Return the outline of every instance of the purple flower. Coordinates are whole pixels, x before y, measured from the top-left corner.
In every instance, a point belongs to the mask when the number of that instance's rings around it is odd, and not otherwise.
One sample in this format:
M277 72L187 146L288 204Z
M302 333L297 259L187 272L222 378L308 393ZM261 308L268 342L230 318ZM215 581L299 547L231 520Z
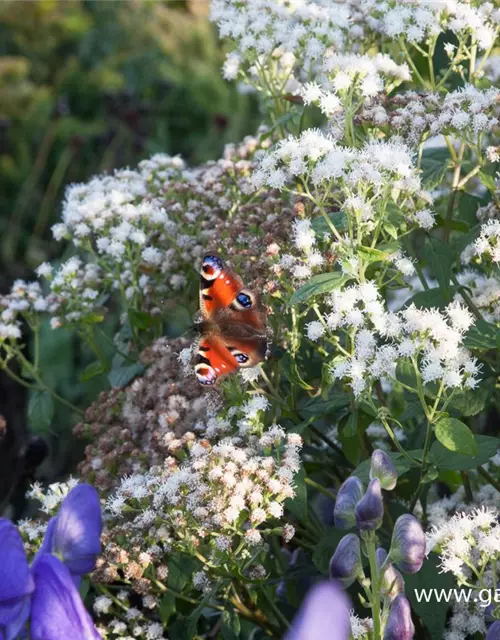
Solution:
M63 500L58 516L50 520L42 545L30 569L25 553L22 540L15 526L8 520L0 519L0 640L13 640L18 637L30 616L30 636L32 640L95 640L100 638L85 608L75 585L75 580L94 568L97 555L100 551L100 536L102 528L100 504L97 493L90 485L78 485Z
M345 530L351 528L356 524L355 511L356 506L363 494L363 485L357 476L351 476L342 484L337 494L334 510L334 521L337 528Z
M398 475L396 468L389 455L380 449L377 449L373 451L371 458L370 479L377 478L380 480L381 485L384 490L391 490L395 488L397 483Z
M81 599L69 570L58 558L50 554L44 554L38 557L33 565L33 573L35 581L35 590L32 601L31 618L31 636L32 640L97 640L101 639Z
M496 620L489 628L485 640L500 640L500 620Z
M401 593L404 593L404 579L400 573L390 562L386 562L387 558L387 552L382 548L378 548L376 551L376 561L378 570L381 572L381 590L382 594L392 600Z
M411 609L408 599L403 595L398 595L394 600L391 606L387 623L384 634L384 640L412 640L415 633L415 629L411 617Z
M292 627L283 640L347 640L350 636L350 600L335 581L319 583L310 589L300 609L293 622Z
M360 530L376 530L381 526L383 517L384 508L380 480L374 477L370 482L368 487L364 495L356 506L355 510L356 524Z
M405 514L397 518L393 531L389 555L402 571L408 573L415 573L419 571L423 563L426 549L426 543L425 534L420 523L415 517L410 514Z
M96 560L101 551L100 538L102 531L102 522L101 511L98 493L93 487L87 484L80 484L73 488L65 498L56 518L51 520L46 535L47 543L43 546L43 551L56 554L64 563L75 577L88 573L94 569Z
M357 534L351 533L343 537L340 541L330 561L329 570L331 578L335 578L341 581L344 588L347 588L353 584L357 577L361 573L362 567L360 543Z
M0 519L0 639L5 640L11 640L17 637L29 616L31 594L33 593L35 586L25 554L23 543L17 528L7 519Z

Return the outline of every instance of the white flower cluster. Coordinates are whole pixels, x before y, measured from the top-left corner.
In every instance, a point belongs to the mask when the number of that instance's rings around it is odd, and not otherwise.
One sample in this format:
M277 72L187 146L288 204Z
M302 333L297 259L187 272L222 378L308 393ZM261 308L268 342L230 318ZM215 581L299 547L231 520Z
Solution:
M45 492L39 483L34 483L27 492L26 496L41 503L40 510L48 514L52 514L66 496L79 482L77 479L70 477L67 482L58 482L50 484Z
M318 199L324 198L326 193L329 202L339 205L347 212L353 212L358 223L369 222L372 227L376 214L376 198L384 194L396 202L401 198L406 198L406 207L413 222L424 228L433 227L434 217L429 210L420 208L421 201L427 202L432 201L428 193L422 190L419 174L412 161L411 153L406 146L397 142L370 141L361 149L354 149L341 146L329 135L314 129L307 129L298 138L291 136L282 141L262 157L257 171L252 175L256 189L265 185L282 190L299 178L307 188L321 188L317 195Z
M142 611L131 605L128 591L122 591L117 592L115 602L107 596L101 595L94 599L93 608L98 619L102 615L104 619L102 625L98 624L97 629L103 640L135 640L140 637L146 640L168 640L164 632L164 625L157 621L152 621L146 617L147 613L144 609L155 609L158 604L158 599L150 595L143 597L143 607ZM119 605L119 614L121 619L108 617L114 614L113 604Z
M498 520L500 514L497 510L483 507L468 513L460 513L455 515L440 527L433 527L427 535L427 547L429 551L436 550L439 554L441 562L440 566L443 572L451 572L460 581L466 580L470 574L470 564L480 570L492 560L496 565L498 555L500 551L500 526Z
M386 54L378 54L374 56L355 54L342 54L328 49L325 56L322 67L322 73L318 75L317 81L308 83L303 86L300 93L305 103L318 105L325 115L330 116L342 108L341 97L347 91L355 95L357 99L369 99L384 91L384 82L391 82L391 89L400 82L410 80L410 73L406 64L398 65Z
M487 322L494 323L500 322L500 280L494 276L488 276L471 270L467 270L456 276L459 283L467 288L467 292L470 298L483 317ZM455 300L463 300L459 291L455 296Z
M276 93L296 93L300 86L302 76L311 77L328 49L341 50L349 33L353 37L362 37L362 30L350 21L348 5L339 3L332 3L327 0L319 0L297 3L289 3L278 0L254 0L250 2L236 2L232 0L213 0L211 7L211 19L217 24L220 36L234 40L236 49L227 56L223 69L224 77L230 81L240 74L254 86L263 91L270 90Z
M199 441L191 447L188 458L180 468L172 471L168 467L146 475L138 475L124 478L118 490L108 501L107 510L116 517L128 518L126 505L131 506L136 514L129 524L141 537L156 527L156 541L161 540L170 547L180 544L199 544L203 540L209 541L216 534L223 537L218 545L214 540L214 549L224 549L228 546L222 543L226 535L231 539L237 530L249 546L261 543L261 534L258 527L267 520L282 518L284 500L294 496L293 480L300 467L299 453L302 443L300 436L293 434L286 435L281 427L275 425L260 436L252 436L245 438L226 438L212 446L208 440Z
M371 28L393 39L402 39L413 44L421 43L428 38L449 30L459 37L466 35L471 35L480 49L487 50L493 43L495 38L497 26L500 21L500 10L493 2L456 0L441 0L437 2L433 0L362 0L361 3L367 15Z
M335 291L328 297L332 310L325 318L327 327L332 331L343 329L350 337L353 347L350 356L339 355L332 366L332 377L345 381L352 387L354 393L357 397L376 380L397 380L396 368L399 363L416 361L418 365L418 372L424 384L438 382L443 383L443 389L472 388L477 387L480 365L462 345L464 334L473 324L473 318L466 308L457 303L449 304L444 313L436 309L418 309L413 305L397 313L386 311L374 282L349 287L342 291Z
M45 311L47 308L47 302L43 295L40 284L36 282L28 283L22 280L16 280L13 285L9 294L0 297L0 342L7 339L17 339L21 337L21 323L19 316L29 318L30 315Z
M370 122L377 126L390 124L390 134L401 136L411 144L416 145L429 136L436 136L440 134L452 134L476 144L481 133L496 131L499 123L498 115L500 92L497 88L478 89L471 85L466 86L449 93L443 97L434 93L418 93L411 91L395 96L385 105L378 103L365 107L360 113L361 120Z
M467 246L462 253L461 258L462 263L467 265L472 262L489 264L494 263L496 267L500 262L500 220L492 219L481 226L480 233L478 237L475 241Z

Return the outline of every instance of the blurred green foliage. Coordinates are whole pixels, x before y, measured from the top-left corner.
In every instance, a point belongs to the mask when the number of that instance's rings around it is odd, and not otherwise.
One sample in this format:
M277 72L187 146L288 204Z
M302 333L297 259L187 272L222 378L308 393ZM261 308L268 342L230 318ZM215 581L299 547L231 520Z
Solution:
M225 142L237 140L256 129L258 118L256 103L223 80L219 71L225 54L208 19L208 1L164 2L141 0L110 2L79 0L37 0L30 2L4 0L0 6L0 290L6 290L14 277L30 277L32 269L42 261L54 257L49 228L59 216L65 184L86 180L95 173L132 165L156 152L181 153L191 164L218 157Z

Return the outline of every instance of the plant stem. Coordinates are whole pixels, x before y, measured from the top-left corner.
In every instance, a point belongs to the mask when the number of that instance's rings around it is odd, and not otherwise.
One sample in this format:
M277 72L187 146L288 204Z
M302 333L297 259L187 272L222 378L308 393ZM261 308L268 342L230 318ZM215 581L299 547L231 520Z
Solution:
M315 481L308 477L305 478L305 483L322 493L326 496L335 501L336 497L334 493L325 488L321 485Z
M496 480L491 475L483 466L479 466L477 469L478 473L483 477L500 493L500 483Z

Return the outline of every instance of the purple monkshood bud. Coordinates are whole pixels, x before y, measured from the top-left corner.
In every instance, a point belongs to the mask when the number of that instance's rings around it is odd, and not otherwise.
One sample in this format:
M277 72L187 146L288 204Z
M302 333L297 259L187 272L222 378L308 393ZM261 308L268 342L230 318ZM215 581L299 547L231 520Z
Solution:
M408 599L403 595L398 595L391 605L388 619L384 634L384 640L410 640L414 637L415 631L411 616L411 609Z
M284 640L347 640L350 636L350 613L351 604L347 596L335 581L319 583L310 589Z
M383 518L384 507L380 481L378 478L374 478L370 482L366 492L356 506L355 510L356 524L360 530L376 530L381 526Z
M384 596L392 600L398 595L404 592L405 583L401 574L390 562L386 562L387 556L387 552L382 548L378 548L376 551L376 561L378 570L382 573L381 582L381 591Z
M351 476L342 484L337 494L334 510L334 522L336 527L344 530L352 528L356 524L355 511L356 506L363 494L363 485L357 476Z
M377 478L380 480L381 485L384 490L391 490L395 488L397 483L398 475L396 468L389 455L380 449L377 449L373 451L371 458L370 479Z
M353 584L362 570L360 540L356 534L352 533L343 537L340 541L330 561L329 569L330 577L337 579L341 582L344 588L347 588Z
M489 628L485 640L500 640L500 620L496 620Z
M96 559L101 550L100 539L102 531L102 523L101 510L98 493L93 487L87 484L80 484L73 488L64 499L57 516L50 521L39 553L53 553L61 559L73 575L79 577L94 570Z
M421 525L417 519L411 514L405 514L397 518L393 531L389 554L392 561L396 563L401 570L406 573L415 573L419 571L424 561L426 549L426 541L425 534Z
M8 519L0 518L0 525L0 638L8 640L17 638L29 615L30 607L30 599L35 587L26 556L22 539L17 529Z
M56 557L50 554L42 554L37 557L33 564L32 570L35 582L35 590L32 600L32 606L30 632L32 640L60 640L72 638L76 640L101 640L101 637L95 628L91 618L84 605L68 568Z

